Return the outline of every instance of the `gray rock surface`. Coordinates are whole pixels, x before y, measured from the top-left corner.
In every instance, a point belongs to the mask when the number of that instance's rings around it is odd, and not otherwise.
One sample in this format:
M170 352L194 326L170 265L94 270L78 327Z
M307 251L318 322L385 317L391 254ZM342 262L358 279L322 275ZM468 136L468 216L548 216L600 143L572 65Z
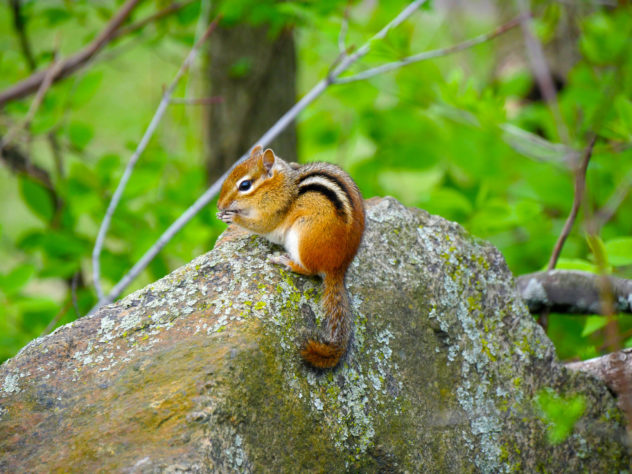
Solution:
M513 279L500 253L491 245L472 239L457 225L387 198L367 200L368 227L361 251L351 267L347 281L356 315L354 339L348 356L339 370L317 373L302 365L297 350L304 331L320 321L320 280L288 273L266 262L269 253L281 250L261 239L229 228L213 250L125 299L34 341L0 368L0 472L96 471L141 472L300 472L505 472L514 471L615 472L629 467L623 419L610 392L596 379L564 369L557 361L552 344L530 316L515 290ZM553 436L560 420L551 414L557 409L566 423L572 416L567 435Z

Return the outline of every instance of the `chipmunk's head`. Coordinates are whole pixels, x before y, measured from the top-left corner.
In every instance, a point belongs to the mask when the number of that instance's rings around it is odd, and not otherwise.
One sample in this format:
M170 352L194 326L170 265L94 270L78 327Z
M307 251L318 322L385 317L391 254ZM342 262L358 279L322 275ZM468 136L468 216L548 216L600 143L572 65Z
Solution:
M247 160L235 167L223 183L218 202L218 208L222 211L229 211L245 219L252 220L263 219L275 212L281 207L287 205L288 195L287 188L288 172L292 172L289 165L275 155L271 149L263 150L261 146L256 146Z

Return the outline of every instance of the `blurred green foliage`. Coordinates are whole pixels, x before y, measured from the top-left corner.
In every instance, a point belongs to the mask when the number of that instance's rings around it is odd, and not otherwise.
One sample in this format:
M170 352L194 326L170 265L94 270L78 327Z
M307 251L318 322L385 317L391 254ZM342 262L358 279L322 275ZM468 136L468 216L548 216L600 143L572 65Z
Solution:
M366 197L387 194L455 221L499 247L515 275L543 269L571 207L574 183L566 146L581 151L592 132L599 136L587 174L587 195L579 217L557 267L599 271L586 238L585 221L632 181L632 64L630 7L607 8L585 2L579 15L571 19L580 35L571 41L579 55L558 94L562 128L548 106L533 95L537 89L525 58L520 29L461 53L415 64L362 82L334 86L301 114L298 123L300 155L304 161L331 160L348 169ZM124 168L155 111L165 85L170 83L203 24L201 2L191 2L184 8L113 42L85 68L51 87L27 130L20 128L14 143L30 162L48 173L51 185L0 165L0 361L11 356L32 338L85 314L95 302L90 257L98 227ZM112 221L101 258L104 290L111 288L166 229L205 189L203 158L204 113L200 106L172 104L137 166ZM338 54L338 39L347 1L289 2L241 0L219 3L225 22L270 23L272 34L291 24L298 40L299 89L303 94L325 75ZM431 4L372 46L372 51L353 71L357 71L430 49L451 45L494 28L516 12L472 6L458 13ZM123 2L116 0L99 1L23 1L21 10L37 67L46 67L54 57L70 57L94 37ZM128 291L140 288L209 249L225 226L214 218L214 206L207 207L174 238ZM604 351L604 317L551 316L549 332L562 358L588 358ZM632 199L628 193L599 232L609 273L632 278ZM0 91L28 76L31 72L15 31L10 6L0 3ZM407 2L352 3L345 45L357 48L396 15ZM551 41L561 21L569 16L564 3L547 4L536 8L535 30L544 45ZM33 97L8 103L0 112L0 136L23 123ZM202 64L178 85L175 97L202 97L208 94ZM146 1L133 13L136 21L170 4L165 0ZM225 73L238 77L249 73L249 64L241 60ZM617 319L623 339L630 338L632 325L624 316Z

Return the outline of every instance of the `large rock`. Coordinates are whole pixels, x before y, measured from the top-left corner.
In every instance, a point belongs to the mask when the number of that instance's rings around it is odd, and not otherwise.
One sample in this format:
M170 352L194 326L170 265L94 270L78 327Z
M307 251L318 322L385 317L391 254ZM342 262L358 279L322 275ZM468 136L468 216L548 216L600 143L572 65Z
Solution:
M96 470L133 472L216 471L324 472L361 471L453 472L560 471L612 472L629 467L622 416L605 385L583 374L567 371L557 362L552 345L517 297L512 277L500 253L489 244L472 239L457 225L387 198L367 201L368 226L363 246L347 277L355 313L355 335L348 357L338 370L317 373L302 365L297 349L306 329L320 319L320 280L288 273L266 262L269 253L279 250L260 238L229 230L212 251L119 302L30 343L21 353L0 367L0 472L66 471L91 472Z

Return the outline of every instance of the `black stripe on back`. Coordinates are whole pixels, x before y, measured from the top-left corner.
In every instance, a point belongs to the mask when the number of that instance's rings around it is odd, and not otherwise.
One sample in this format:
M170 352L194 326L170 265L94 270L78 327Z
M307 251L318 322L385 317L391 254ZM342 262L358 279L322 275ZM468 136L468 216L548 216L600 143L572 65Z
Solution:
M301 182L311 177L318 176L322 177L336 184L340 189L346 196L350 205L353 209L354 202L348 190L346 185L339 179L335 176L325 172L321 171L315 171L305 175L300 178L299 183L299 187Z
M309 192L316 192L321 194L331 202L335 207L337 212L342 214L344 211L344 206L335 191L321 184L317 183L311 183L299 187L299 195Z

